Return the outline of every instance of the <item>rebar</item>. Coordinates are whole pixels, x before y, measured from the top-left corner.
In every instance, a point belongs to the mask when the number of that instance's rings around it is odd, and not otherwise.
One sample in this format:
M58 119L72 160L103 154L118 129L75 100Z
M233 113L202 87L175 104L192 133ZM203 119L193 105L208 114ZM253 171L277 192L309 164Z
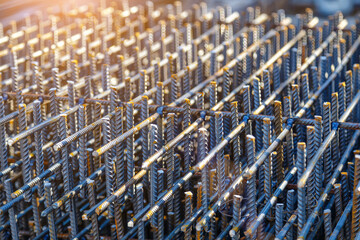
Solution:
M359 238L360 153L358 139L360 135L359 78L360 19L353 27L340 13L330 17L329 21L320 22L311 9L288 19L283 10L270 14L262 13L259 7L248 7L245 12L236 12L228 7L208 8L207 3L196 3L188 10L179 1L166 5L148 2L135 5L126 1L109 4L103 0L98 3L71 9L65 6L62 11L48 10L48 17L31 16L8 25L0 24L0 72L1 76L0 117L0 201L0 237L16 239L66 238L77 239L220 239L245 237L249 239L312 239L352 239Z

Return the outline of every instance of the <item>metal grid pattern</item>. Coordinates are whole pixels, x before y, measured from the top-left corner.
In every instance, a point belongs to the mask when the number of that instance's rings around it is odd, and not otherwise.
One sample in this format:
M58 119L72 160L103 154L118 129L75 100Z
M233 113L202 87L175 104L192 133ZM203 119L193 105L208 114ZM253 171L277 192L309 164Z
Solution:
M196 239L285 239L311 239L315 237L330 239L360 239L360 152L357 141L360 134L359 116L360 84L359 46L360 23L350 27L340 13L320 24L310 9L290 20L282 9L270 15L262 14L259 8L249 8L243 13L233 12L228 6L209 10L204 2L184 11L180 2L155 8L152 2L130 8L126 1L108 6L103 2L99 5L74 9L63 15L52 15L43 20L40 14L0 29L0 70L2 78L0 104L0 160L1 174L0 239L62 239Z

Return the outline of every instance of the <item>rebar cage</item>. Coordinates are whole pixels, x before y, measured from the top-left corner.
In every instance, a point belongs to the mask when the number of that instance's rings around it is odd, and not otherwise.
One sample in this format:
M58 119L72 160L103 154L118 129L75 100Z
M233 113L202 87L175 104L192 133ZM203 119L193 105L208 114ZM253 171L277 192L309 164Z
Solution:
M360 109L359 20L351 27L340 12L322 23L309 9L293 18L287 17L282 9L269 15L261 12L261 8L248 7L245 12L233 12L230 7L208 8L205 3L195 4L189 9L183 9L181 2L157 7L150 1L138 6L130 6L127 1L115 2L108 5L102 0L100 5L89 5L44 16L38 13L0 28L0 59L1 85L0 108L0 160L1 174L0 239L135 239L241 239L314 239L360 239L360 153L358 141L360 134Z

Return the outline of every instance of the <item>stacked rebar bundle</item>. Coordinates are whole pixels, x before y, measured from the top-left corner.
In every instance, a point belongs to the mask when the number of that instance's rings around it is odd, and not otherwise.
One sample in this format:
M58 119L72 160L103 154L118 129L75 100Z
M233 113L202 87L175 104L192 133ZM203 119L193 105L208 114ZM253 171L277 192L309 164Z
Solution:
M0 199L0 239L305 239L360 239L360 147L358 141L360 134L360 64L360 21L351 27L340 12L321 23L310 9L292 18L287 17L283 10L270 14L261 13L260 8L249 8L239 13L226 6L210 10L204 2L185 10L180 2L155 8L152 2L132 7L125 1L106 3L102 0L100 5L91 5L49 13L46 17L38 13L0 28L0 61L1 83L0 110Z

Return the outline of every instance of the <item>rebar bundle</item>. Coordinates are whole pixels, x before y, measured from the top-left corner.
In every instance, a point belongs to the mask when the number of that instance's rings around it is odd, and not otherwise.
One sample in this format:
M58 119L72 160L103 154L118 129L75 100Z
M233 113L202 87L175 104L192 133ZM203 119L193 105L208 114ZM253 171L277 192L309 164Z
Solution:
M309 9L293 18L287 17L283 10L270 14L261 13L260 7L248 7L245 12L233 12L230 7L208 8L205 3L195 4L189 9L183 9L181 2L157 7L150 1L138 6L129 6L128 1L101 3L50 13L46 17L39 13L0 28L0 66L1 80L0 113L0 239L275 239L360 239L360 103L360 64L360 19L351 27L340 12L322 23Z

